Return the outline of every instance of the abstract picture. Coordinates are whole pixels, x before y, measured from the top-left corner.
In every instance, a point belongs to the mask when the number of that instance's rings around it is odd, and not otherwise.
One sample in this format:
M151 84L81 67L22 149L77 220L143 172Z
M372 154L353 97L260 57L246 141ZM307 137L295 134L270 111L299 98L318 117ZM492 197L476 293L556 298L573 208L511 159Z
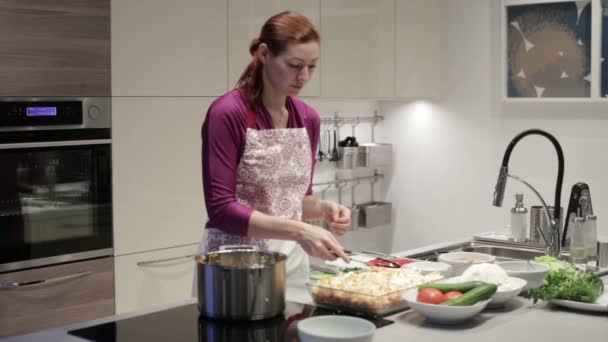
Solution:
M508 6L506 14L507 35L506 40L508 97L515 98L531 97L536 98L557 98L590 97L591 93L591 0Z
M601 89L600 89L602 97L608 98L608 0L601 0L602 14L601 18L602 22L601 37L601 47L602 51L600 60L601 62Z

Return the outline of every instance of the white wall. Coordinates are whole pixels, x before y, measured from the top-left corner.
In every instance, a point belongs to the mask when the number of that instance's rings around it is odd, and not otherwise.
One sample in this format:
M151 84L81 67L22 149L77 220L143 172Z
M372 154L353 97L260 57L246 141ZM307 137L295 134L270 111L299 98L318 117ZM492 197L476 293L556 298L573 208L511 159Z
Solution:
M608 203L608 185L606 181L608 138L608 104L592 107L588 105L520 105L517 113L505 109L500 100L500 1L474 0L445 1L443 6L442 93L441 100L435 103L416 102L412 103L382 102L378 106L387 119L380 125L381 136L395 144L395 163L389 181L388 199L395 204L395 232L392 250L397 251L470 235L480 232L504 229L509 219L509 209L514 204L514 192L523 192L526 206L539 204L532 193L512 181L508 185L503 208L496 208L491 205L493 190L504 151L509 141L519 132L529 128L542 128L554 134L561 143L565 157L565 173L561 205L566 208L571 186L578 181L584 181L590 186L594 210L598 217L599 234L608 235L608 224L604 224L603 209ZM516 146L509 164L510 172L524 178L537 188L549 204L553 204L558 161L552 145L542 137L527 137Z

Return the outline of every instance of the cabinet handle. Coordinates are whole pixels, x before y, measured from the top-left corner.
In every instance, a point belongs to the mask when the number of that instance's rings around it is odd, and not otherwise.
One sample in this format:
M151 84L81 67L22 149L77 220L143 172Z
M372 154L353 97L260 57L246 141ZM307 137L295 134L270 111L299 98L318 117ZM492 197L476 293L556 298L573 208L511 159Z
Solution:
M185 259L193 259L200 254L190 254L190 255L175 257L163 259L145 261L137 262L136 265L140 267L144 266L148 266L150 265L164 263L173 261Z
M0 290L20 289L33 286L46 285L59 282L70 280L87 276L93 273L90 271L81 272L69 275L63 276L42 280L31 281L25 282L3 283L0 284Z

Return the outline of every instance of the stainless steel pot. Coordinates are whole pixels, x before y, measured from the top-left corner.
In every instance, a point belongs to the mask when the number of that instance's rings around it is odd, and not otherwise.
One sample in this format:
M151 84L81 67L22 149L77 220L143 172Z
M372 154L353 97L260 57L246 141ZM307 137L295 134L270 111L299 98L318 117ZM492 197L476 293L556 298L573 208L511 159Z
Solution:
M198 305L201 315L212 318L234 320L256 320L269 318L282 314L285 308L285 297L286 255L281 253L269 251L258 251L246 246L239 246L234 249L228 249L197 256L198 294Z

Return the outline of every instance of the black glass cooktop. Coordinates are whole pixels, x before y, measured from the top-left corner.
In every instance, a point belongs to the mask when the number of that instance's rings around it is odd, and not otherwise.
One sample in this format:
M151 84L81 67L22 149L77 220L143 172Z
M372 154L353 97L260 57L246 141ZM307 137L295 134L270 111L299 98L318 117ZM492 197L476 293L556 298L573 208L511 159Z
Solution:
M322 315L345 314L328 309L311 305L292 302L287 302L284 314L277 317L258 321L229 321L215 320L200 316L197 305L193 304L153 313L81 329L69 331L69 334L96 342L135 342L139 341L154 342L210 341L249 342L273 342L298 341L295 323L303 318ZM379 328L393 323L393 321L381 318L361 317L369 320Z

